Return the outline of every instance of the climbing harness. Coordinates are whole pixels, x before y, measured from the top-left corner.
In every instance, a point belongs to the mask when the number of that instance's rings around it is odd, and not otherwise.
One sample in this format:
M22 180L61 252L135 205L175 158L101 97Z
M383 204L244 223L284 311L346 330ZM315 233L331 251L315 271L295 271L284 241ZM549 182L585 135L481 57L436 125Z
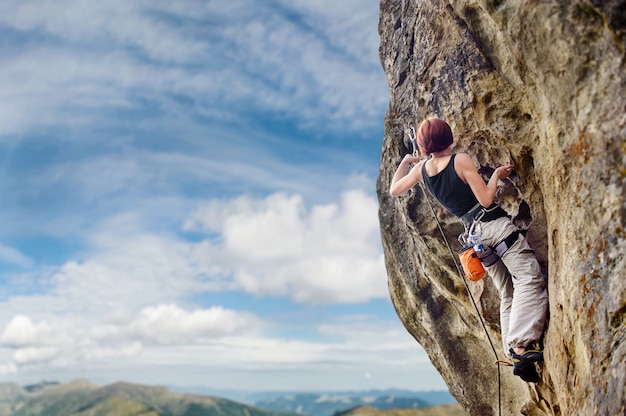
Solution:
M512 233L502 241L499 243L495 245L494 250L499 257L500 257L518 240L520 233L521 235L520 231L516 231Z
M429 206L444 241L453 259L458 273L462 276L465 287L474 308L485 333L496 360L497 369L498 391L498 415L501 416L502 412L501 385L501 377L500 364L512 365L511 363L499 359L497 352L489 334L486 325L471 291L465 275L462 271L461 267L445 234L431 202L427 194L423 181L421 181L419 185ZM411 132L409 134L410 141L413 147L413 154L419 153L416 138L415 128L411 124L409 127ZM477 231L482 232L482 230L471 230L480 219L473 218L472 224L470 230L476 233ZM476 234L472 237L477 238L479 234ZM482 240L480 244L482 247Z
M467 213L463 215L460 219L464 226L467 231L470 228L476 220L480 221L485 213L484 209L480 203L478 203L467 212Z

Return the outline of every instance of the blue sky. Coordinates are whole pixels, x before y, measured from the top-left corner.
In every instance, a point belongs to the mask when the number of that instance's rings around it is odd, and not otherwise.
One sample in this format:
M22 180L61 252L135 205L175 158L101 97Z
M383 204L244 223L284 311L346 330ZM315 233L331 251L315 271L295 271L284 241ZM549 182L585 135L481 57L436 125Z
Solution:
M100 384L124 380L138 383L254 390L338 390L380 388L446 389L421 347L406 333L390 304L378 227L375 190L388 96L387 82L378 60L378 0L308 1L267 0L186 1L4 0L0 10L0 381L32 382L83 377Z

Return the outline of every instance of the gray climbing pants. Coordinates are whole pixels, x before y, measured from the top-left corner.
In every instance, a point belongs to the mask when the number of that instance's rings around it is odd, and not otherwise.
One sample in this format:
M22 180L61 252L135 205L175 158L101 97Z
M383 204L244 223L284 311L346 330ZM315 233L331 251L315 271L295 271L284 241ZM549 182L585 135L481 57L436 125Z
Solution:
M500 316L502 339L505 354L509 355L509 348L525 347L540 340L546 323L548 310L548 298L546 282L534 253L521 233L517 240L501 257L496 263L485 268L499 293L500 301ZM482 230L482 241L484 245L494 246L517 230L509 218L505 217L487 222L481 222Z

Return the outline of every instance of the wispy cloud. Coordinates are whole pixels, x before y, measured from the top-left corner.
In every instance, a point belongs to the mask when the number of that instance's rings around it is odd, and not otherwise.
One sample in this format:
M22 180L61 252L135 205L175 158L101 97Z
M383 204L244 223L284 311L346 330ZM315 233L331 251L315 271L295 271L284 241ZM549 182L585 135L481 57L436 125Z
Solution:
M0 244L0 263L7 263L11 265L15 265L21 267L25 267L32 266L33 260L19 251L7 246Z
M378 123L386 102L385 86L379 67L372 67L377 40L372 30L364 30L360 25L376 25L376 8L344 7L340 19L318 7L305 6L300 9L287 5L278 10L270 3L256 4L253 9L248 1L233 1L226 5L215 2L175 2L169 5L147 1L127 3L117 1L100 3L67 0L62 2L41 1L36 5L14 1L4 3L4 30L8 36L30 43L27 49L17 48L6 51L9 57L0 74L2 78L12 80L10 89L3 89L3 102L11 101L11 111L3 111L2 132L13 133L38 125L55 125L86 122L85 118L104 115L87 110L102 109L132 111L147 102L170 115L178 107L178 116L183 114L179 99L211 115L227 109L242 118L241 111L273 112L284 115L312 128L323 120L327 129L330 125L369 128Z

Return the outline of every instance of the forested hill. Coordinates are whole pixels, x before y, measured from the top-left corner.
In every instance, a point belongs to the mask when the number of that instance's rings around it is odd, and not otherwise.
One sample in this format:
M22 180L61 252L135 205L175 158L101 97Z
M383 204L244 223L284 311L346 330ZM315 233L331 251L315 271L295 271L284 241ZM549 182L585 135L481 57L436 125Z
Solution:
M0 384L0 416L85 416L89 415L108 416L140 415L145 416L291 416L295 414L268 411L257 407L242 404L229 400L215 397L175 393L164 387L158 386L145 386L126 383L117 383L101 387L84 380L78 380L65 384L46 384L24 387L11 383Z

